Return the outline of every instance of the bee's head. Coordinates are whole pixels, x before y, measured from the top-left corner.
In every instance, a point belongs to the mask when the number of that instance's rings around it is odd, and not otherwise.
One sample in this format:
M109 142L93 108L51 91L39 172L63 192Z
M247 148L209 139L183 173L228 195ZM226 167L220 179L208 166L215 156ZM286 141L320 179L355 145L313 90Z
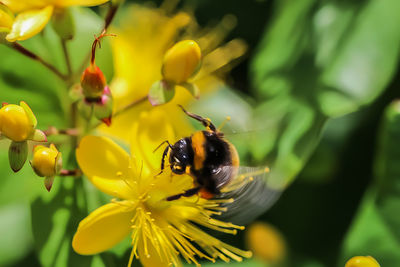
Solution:
M171 167L172 172L176 173L177 174L181 174L185 173L186 169L187 166L191 164L193 158L193 154L189 138L183 138L178 141L172 146L169 158L169 160Z

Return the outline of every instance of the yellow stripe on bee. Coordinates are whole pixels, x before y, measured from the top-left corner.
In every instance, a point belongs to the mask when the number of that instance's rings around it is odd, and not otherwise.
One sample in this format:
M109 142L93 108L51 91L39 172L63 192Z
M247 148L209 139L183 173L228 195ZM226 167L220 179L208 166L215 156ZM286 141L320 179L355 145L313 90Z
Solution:
M232 166L237 167L239 166L240 162L238 153L234 145L228 142L230 151L231 157Z
M195 170L198 170L202 168L206 157L206 153L204 145L206 140L204 135L203 132L199 131L199 132L194 133L192 137L192 146L194 153L194 166Z

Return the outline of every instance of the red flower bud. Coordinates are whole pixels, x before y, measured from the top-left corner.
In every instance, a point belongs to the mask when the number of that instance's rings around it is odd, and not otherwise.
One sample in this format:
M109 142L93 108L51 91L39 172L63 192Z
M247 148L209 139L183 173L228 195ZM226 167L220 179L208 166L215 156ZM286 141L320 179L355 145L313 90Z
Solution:
M81 84L85 98L98 98L102 96L104 88L105 88L106 84L106 80L102 72L99 67L93 64L86 68L81 77Z

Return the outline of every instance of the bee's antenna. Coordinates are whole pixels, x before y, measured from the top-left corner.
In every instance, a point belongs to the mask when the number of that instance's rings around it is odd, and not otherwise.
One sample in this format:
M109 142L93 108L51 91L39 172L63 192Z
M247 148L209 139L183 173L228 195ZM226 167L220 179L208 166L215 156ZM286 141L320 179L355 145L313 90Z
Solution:
M212 124L211 120L207 118L204 118L200 116L187 111L183 108L183 106L178 104L178 106L182 109L184 113L190 117L199 121L207 128L213 132L215 132L217 131L216 127Z
M164 144L167 143L170 148L172 148L172 147L168 140L166 140L164 141L153 150L153 154L154 153Z

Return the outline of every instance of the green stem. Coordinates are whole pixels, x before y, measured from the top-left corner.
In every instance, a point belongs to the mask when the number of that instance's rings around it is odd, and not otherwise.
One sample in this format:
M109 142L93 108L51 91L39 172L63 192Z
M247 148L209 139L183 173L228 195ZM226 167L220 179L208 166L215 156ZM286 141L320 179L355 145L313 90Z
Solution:
M27 49L18 43L16 41L9 46L24 55L32 59L37 61L47 68L63 80L67 80L67 76L66 76L59 71L56 67L51 64L47 62L43 59L31 51Z
M62 39L61 42L63 52L67 68L67 76L71 78L72 73L72 69L71 64L69 53L67 48L67 44L66 40Z

